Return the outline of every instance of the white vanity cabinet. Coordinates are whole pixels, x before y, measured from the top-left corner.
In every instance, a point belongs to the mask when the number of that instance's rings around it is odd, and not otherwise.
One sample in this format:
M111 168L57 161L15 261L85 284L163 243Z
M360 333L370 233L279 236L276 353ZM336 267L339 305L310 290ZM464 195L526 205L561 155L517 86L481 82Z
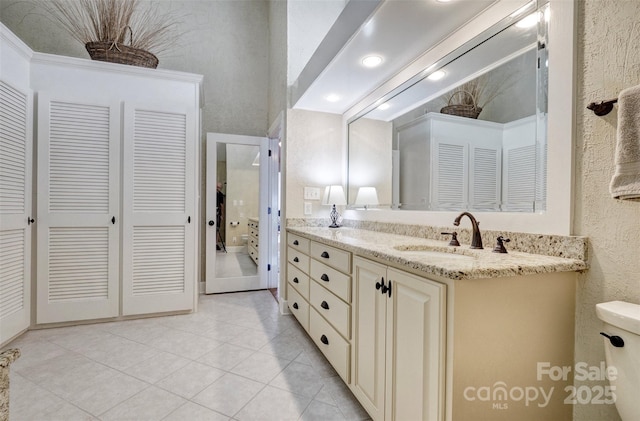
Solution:
M445 304L446 286L359 257L354 257L353 292L352 391L374 420L443 420L444 410Z
M401 264L399 252L390 245L387 251L382 244L401 241L388 234L346 229L339 232L314 228L301 229L288 233L288 303L292 311L374 421L413 421L520 420L525 421L570 419L572 407L564 403L566 387L572 384L572 378L559 379L544 375L539 379L539 363L554 367L571 367L573 363L575 273L563 265L576 263L576 271L585 266L569 259L511 253L506 256L498 256L489 250L480 252L474 261L453 259L428 263L444 274L426 272L415 263ZM521 267L533 265L540 271L520 275ZM525 390L533 396L534 387L539 393L527 401L520 392ZM565 268L560 271L547 270L553 265ZM488 277L474 277L476 270Z

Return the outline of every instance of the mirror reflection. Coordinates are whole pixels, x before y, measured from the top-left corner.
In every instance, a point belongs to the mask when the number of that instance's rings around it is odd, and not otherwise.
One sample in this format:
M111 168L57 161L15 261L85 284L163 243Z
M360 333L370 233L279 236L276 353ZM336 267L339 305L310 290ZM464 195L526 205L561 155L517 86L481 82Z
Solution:
M404 210L538 211L544 210L546 191L546 129L547 75L548 71L546 27L548 8L548 4L537 11L530 12L509 26L502 22L478 37L471 47L462 47L409 82L411 86L398 89L376 103L377 107L349 124L348 202L352 207L370 209L383 207ZM374 188L379 204L363 205L356 200L363 187Z

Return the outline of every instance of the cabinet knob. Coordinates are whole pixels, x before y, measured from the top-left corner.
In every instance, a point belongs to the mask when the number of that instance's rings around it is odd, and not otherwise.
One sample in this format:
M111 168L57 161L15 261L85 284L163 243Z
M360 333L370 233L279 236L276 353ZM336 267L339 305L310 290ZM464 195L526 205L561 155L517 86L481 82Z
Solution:
M329 310L329 306L327 302L325 301L321 301L323 302L319 305L324 309Z
M294 302L292 306L294 309L298 309L299 308L297 302Z
M299 245L299 244L298 240L294 240L293 243L293 245L297 245L295 246Z
M323 334L320 339L323 344L328 345L329 343L329 341L327 337Z
M325 274L323 273L320 278L322 280L326 282L329 282L329 277Z
M330 257L327 251L323 251L321 254L321 257L324 258L328 259Z
M380 290L380 288L384 286L384 278L382 278L381 281L377 282L376 281L376 285L375 283L376 290Z
M294 277L293 280L294 283L299 283L299 279L296 277Z
M295 263L299 262L299 261L298 257L294 257L293 262L297 262Z

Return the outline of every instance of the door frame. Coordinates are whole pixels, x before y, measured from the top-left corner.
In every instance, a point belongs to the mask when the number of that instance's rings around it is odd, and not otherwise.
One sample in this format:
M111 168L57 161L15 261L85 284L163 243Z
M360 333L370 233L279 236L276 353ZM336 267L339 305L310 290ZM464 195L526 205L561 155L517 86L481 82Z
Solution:
M270 236L268 230L268 223L261 223L268 221L270 200L269 195L269 145L268 138L262 137L215 133L207 133L207 150L206 180L205 187L206 191L205 220L205 294L262 289L268 288L268 273L270 258L268 240ZM216 281L215 271L216 263L216 199L215 188L217 180L217 143L233 144L253 146L258 146L260 151L259 190L259 210L258 215L259 219L258 252L258 273L256 277L223 278L233 282L233 287L229 285L222 285ZM209 226L210 221L215 223Z

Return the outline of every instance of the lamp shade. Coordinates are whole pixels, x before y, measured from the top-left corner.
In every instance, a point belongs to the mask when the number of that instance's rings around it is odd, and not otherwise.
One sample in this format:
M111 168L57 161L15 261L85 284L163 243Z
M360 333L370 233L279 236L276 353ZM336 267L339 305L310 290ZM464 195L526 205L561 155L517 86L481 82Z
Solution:
M344 192L343 187L339 185L332 185L326 187L324 197L322 204L325 205L347 205L346 198Z
M377 192L375 187L360 187L358 191L356 196L355 205L359 206L378 205L379 203Z

